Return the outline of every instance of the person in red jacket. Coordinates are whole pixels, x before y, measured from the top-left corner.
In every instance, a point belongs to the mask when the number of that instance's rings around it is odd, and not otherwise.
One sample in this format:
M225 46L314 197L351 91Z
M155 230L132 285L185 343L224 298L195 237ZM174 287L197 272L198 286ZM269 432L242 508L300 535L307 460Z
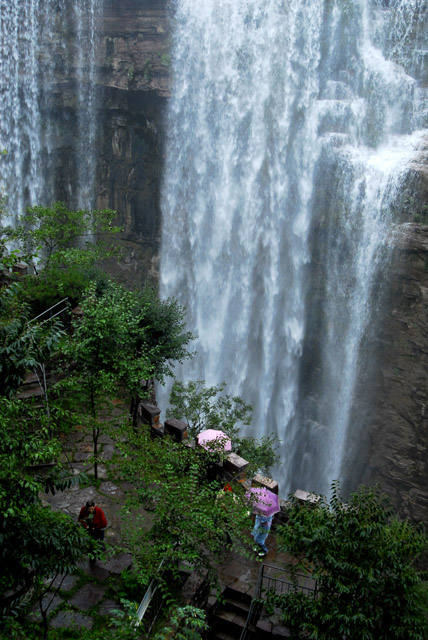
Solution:
M94 501L88 501L81 509L78 518L78 522L87 529L90 536L95 540L100 540L102 545L104 546L102 542L104 539L104 530L107 526L107 521L104 513L102 509L95 505Z

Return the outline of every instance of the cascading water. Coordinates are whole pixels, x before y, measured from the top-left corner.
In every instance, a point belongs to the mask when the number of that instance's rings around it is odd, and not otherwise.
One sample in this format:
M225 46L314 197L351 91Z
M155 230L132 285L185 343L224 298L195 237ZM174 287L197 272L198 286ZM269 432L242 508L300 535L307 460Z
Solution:
M296 488L327 492L332 479L345 479L350 442L363 423L357 412L360 375L368 366L368 348L381 292L381 275L387 269L392 218L391 208L426 124L427 95L415 78L427 57L427 0L337 0L284 2L280 0L176 0L174 7L173 85L168 120L168 134L162 198L163 228L161 263L161 295L174 296L187 308L189 328L197 335L197 356L176 371L181 380L203 378L209 385L227 381L229 393L240 395L254 407L253 435L276 434L281 442L281 466L275 471L283 493ZM159 390L160 405L166 405L167 391Z
M65 195L72 206L90 208L94 207L94 186L96 155L95 144L96 122L95 66L96 24L102 10L102 0L81 0L77 3L59 0L0 0L0 68L1 90L0 117L0 149L7 149L7 156L0 162L0 179L8 198L8 212L12 219L28 205L47 203ZM59 171L57 149L65 145L70 167L74 163L77 176L76 182L62 187L62 192L58 195L55 183L55 172ZM62 119L57 115L62 92L70 94ZM70 108L77 111L77 127L69 114ZM64 142L68 130L72 145ZM69 176L62 176L65 182Z
M97 102L96 85L96 66L95 62L96 40L96 27L101 11L102 0L86 0L86 2L76 3L74 9L77 28L78 60L77 66L79 130L82 134L78 137L77 149L78 193L77 206L86 209L92 209L95 205L94 191L96 172L96 139L97 129L96 106Z

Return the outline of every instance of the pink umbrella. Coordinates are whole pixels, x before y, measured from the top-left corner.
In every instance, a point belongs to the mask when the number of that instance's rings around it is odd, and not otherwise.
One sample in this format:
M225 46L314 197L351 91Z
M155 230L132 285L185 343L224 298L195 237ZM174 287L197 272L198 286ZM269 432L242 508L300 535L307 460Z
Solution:
M253 513L260 514L266 516L270 516L280 511L279 498L280 497L264 487L251 487L245 494L248 499L253 499Z
M201 446L206 449L213 449L217 447L222 447L226 451L230 451L232 444L230 438L221 430L208 429L199 433L197 437L198 443ZM214 441L218 441L217 443Z

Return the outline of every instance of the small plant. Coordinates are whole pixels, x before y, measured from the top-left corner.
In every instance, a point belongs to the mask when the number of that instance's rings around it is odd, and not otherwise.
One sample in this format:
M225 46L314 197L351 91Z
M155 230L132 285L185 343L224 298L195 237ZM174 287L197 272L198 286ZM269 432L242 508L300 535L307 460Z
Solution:
M166 627L159 633L155 635L155 640L166 640L173 637L177 640L200 640L203 636L204 632L208 630L205 611L189 605L182 607L178 607L172 614L170 618L170 626Z
M123 640L131 640L139 637L138 622L137 615L138 603L127 600L121 597L120 601L123 607L123 609L112 610L112 614L111 627L114 628L114 637Z
M239 397L233 397L224 393L226 382L212 387L206 387L204 380L195 380L185 384L177 381L173 384L169 400L170 407L167 411L167 418L173 417L187 421L189 435L194 437L204 429L219 429L232 439L232 450L250 462L252 473L261 472L267 475L277 460L278 440L274 435L263 437L259 440L251 437L241 435L246 426L251 425L252 415L252 408Z
M171 58L170 54L164 53L165 54L161 54L160 57L161 64L169 68L170 68L171 64Z
M152 62L149 60L144 64L143 71L143 77L145 82L148 83L150 82L153 76L153 66Z
M134 79L135 75L135 70L133 66L129 67L127 75L128 80L128 84L131 84Z

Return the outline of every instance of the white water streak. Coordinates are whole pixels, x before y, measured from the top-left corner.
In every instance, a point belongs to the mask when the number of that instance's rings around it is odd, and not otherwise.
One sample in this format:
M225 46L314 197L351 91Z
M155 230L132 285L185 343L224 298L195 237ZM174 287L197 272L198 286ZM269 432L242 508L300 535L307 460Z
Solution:
M7 157L0 160L0 179L8 197L8 212L11 218L23 212L26 206L51 202L55 197L55 173L58 163L56 154L67 134L73 142L74 150L68 150L68 155L76 153L78 184L63 187L80 207L91 208L94 198L96 116L95 111L95 59L96 25L102 10L102 0L84 0L76 4L75 16L66 0L0 0L0 80L1 86L0 121L0 149L7 149ZM78 128L67 131L67 119L58 111L59 103L58 88L64 86L68 92L75 81L77 96ZM75 33L78 38L72 43Z

